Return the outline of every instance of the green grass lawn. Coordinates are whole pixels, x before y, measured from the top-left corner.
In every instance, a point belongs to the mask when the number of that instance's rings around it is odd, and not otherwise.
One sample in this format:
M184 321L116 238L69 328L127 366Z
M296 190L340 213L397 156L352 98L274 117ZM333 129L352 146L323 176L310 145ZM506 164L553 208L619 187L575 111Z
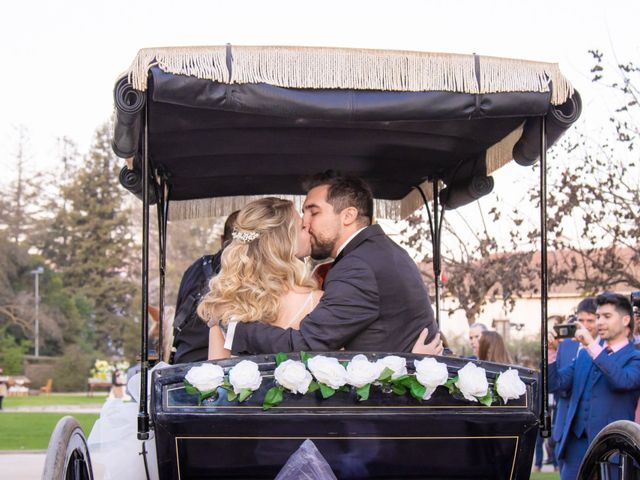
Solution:
M50 395L44 395L20 397L5 397L3 404L5 408L32 406L69 405L100 405L104 403L106 399L106 394L96 394L91 397L87 397L86 394L52 394Z
M65 414L51 413L12 413L2 412L0 415L0 450L46 450L48 446L50 436L56 424ZM79 422L86 436L88 435L99 414L73 414Z

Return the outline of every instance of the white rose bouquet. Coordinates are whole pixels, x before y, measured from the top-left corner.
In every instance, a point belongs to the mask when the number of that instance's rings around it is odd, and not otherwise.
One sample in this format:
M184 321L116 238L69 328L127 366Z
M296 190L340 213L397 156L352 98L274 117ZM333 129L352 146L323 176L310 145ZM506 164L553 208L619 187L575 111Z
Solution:
M425 392L421 399L425 400L429 400L437 387L446 384L448 379L448 370L446 364L439 362L434 358L427 357L420 360L415 360L414 363L416 374L416 379L421 385L425 387Z
M214 396L217 392L218 387L223 386L224 382L224 371L220 366L208 363L199 366L191 368L187 373L184 380L185 389L188 394L193 395L198 395L198 405L207 398Z
M376 381L382 379L386 380L391 377L393 371L380 362L370 362L365 355L357 354L346 367L347 377L347 383L356 388L356 392L359 400L363 401L368 399L370 391L371 384Z
M318 382L323 398L328 398L335 394L336 390L341 388L347 384L347 372L345 366L340 363L336 358L319 355L307 360L307 367Z
M501 373L496 380L495 386L497 394L501 397L503 401L507 404L508 400L518 399L518 398L526 393L526 386L519 376L518 371L510 368L506 371Z
M485 369L478 366L470 361L458 371L458 376L446 383L452 393L459 391L465 399L475 402L479 402L485 405L490 406L493 400L493 396L487 379Z
M256 390L260 388L262 382L262 378L260 374L258 365L254 362L247 360L242 360L230 369L228 379L231 386L232 390L228 390L228 395L229 400L235 400L236 395L240 403L244 401Z

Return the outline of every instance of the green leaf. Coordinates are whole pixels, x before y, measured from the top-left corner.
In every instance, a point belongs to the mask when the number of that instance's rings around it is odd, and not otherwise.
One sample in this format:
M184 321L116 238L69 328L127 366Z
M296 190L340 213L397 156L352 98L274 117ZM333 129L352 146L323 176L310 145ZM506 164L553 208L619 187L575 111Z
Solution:
M233 389L227 391L227 397L229 401L235 401L238 396L233 390Z
M456 392L457 388L454 383L460 379L458 378L460 377L456 376L452 378L447 379L449 380L443 385L448 389L450 394L452 394Z
M252 394L252 390L247 388L241 390L238 398L239 402L243 402Z
M289 358L287 356L286 354L282 352L278 352L275 356L275 360L276 366L278 366Z
M418 400L422 400L422 397L425 395L426 391L426 387L425 387L418 382L417 381L411 385L410 390L412 396Z
M484 396L478 399L480 403L486 406L491 406L491 405L493 401L493 396L491 390L492 389L488 389L487 394Z
M392 388L393 393L395 393L397 395L405 395L407 392L407 388L404 386L400 384L392 384L391 388Z
M401 383L406 379L410 377L410 375L406 374L407 375L403 375L391 381L394 383Z
M387 367L385 367L378 378L379 381L385 381L390 380L394 372L393 370Z
M410 389L413 384L418 383L416 377L413 375L408 375L403 378L396 381L399 384L404 386Z
M263 403L263 410L267 410L271 408L280 404L283 400L283 387L273 387L268 390L265 396Z
M346 369L348 367L349 363L348 361L344 361L339 363Z
M199 392L197 388L196 388L185 379L183 382L185 389L186 393L189 395L199 395L200 392Z
M309 386L308 391L310 393L312 393L316 391L320 388L319 384L315 381L312 381Z
M205 392L200 392L199 397L199 404L202 404L203 401L208 398L212 397L217 394L217 389L215 390L213 390Z
M342 386L337 390L345 393L349 393L350 392L350 388L348 384L347 386L346 384Z
M357 394L359 400L362 401L368 400L369 397L371 384L368 384L355 390Z
M319 383L320 391L323 398L325 399L329 398L335 394L336 390L322 383Z
M300 359L305 365L306 366L309 359L312 358L307 352L303 351L301 351L300 354Z

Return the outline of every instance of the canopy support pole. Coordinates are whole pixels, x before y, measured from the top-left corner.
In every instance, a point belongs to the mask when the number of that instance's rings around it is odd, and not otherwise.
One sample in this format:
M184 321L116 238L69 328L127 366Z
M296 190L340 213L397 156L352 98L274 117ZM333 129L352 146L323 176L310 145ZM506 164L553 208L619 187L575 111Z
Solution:
M148 361L148 311L149 289L148 277L149 269L149 169L148 146L148 107L144 106L144 126L142 151L142 194L143 200L142 223L142 282L141 331L140 358L141 368L140 373L141 377L140 382L139 410L137 418L138 431L137 436L138 440L149 440L149 420L147 395L148 373L149 368Z
M158 229L159 253L159 280L160 284L159 297L159 316L158 355L158 361L162 361L164 357L164 322L166 259L166 244L167 226L169 202L169 188L167 183L165 174L159 171L160 184L157 207Z
M541 401L542 405L540 417L540 430L542 438L548 438L551 433L551 418L549 410L548 371L548 327L547 323L548 313L547 303L548 297L547 254L547 170L546 156L547 150L546 125L546 120L543 115L540 120L540 201L539 205L540 211L540 228L541 270L540 274L541 284L541 388Z
M433 180L434 204L434 210L433 221L428 199L420 186L415 186L422 198L428 215L429 225L432 241L433 261L433 265L435 289L435 318L439 329L440 325L440 300L441 284L440 280L441 272L441 258L440 253L441 231L440 224L443 220L438 218L439 198L439 187L438 180Z
M434 179L432 184L434 209L433 216L433 265L435 289L435 298L436 322L439 329L440 326L441 284L441 226L442 218L439 218L439 179Z

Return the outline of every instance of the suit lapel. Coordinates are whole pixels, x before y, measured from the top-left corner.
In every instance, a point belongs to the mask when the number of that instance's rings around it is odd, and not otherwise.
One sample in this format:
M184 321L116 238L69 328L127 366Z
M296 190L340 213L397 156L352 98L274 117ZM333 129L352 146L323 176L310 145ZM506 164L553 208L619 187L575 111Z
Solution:
M338 255L334 261L334 266L341 259L355 249L366 240L372 237L379 235L384 235L384 232L380 226L381 225L371 225L365 228L352 239Z

